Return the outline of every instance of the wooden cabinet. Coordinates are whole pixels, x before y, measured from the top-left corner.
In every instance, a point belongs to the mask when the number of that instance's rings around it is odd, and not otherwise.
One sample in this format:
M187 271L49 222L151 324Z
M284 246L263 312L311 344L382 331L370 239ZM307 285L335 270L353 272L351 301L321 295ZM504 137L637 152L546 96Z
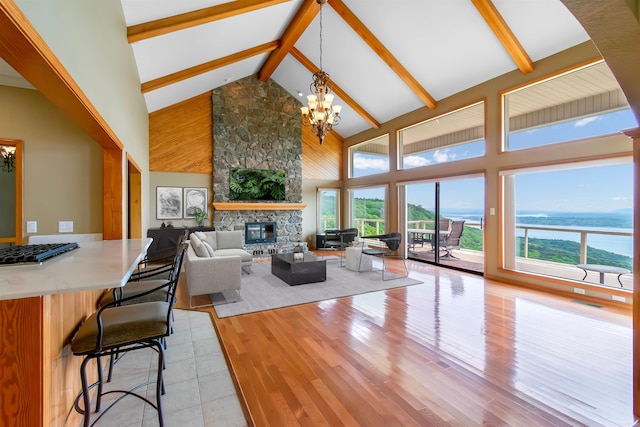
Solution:
M171 253L177 246L179 238L186 230L190 233L196 231L212 231L216 229L213 227L160 227L158 228L149 228L147 231L147 237L152 238L153 241L147 252L148 258L151 260L164 258L168 253L170 258L173 257L175 252Z

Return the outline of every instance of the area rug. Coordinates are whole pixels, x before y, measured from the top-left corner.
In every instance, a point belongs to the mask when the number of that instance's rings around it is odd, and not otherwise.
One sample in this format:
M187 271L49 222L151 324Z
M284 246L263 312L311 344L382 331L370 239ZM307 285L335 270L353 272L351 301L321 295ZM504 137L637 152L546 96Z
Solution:
M327 259L327 281L294 286L290 286L277 277L272 275L270 262L253 263L250 274L243 273L240 295L240 299L236 302L225 303L238 297L235 292L216 294L211 295L215 310L219 318L227 317L295 305L325 300L417 284L423 282L408 277L382 281L381 271L355 272L340 266L340 259ZM385 276L391 277L392 273L385 272Z

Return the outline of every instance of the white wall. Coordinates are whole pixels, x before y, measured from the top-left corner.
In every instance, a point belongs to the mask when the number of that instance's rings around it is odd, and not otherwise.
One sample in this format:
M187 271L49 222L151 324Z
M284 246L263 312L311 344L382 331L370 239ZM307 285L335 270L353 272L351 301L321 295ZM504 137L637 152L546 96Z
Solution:
M126 37L126 25L120 1L77 0L49 1L17 0L16 3L83 91L123 144L126 150L142 170L143 190L142 198L143 228L147 227L146 221L149 208L148 179L148 116L132 51ZM126 206L126 176L123 175L123 206ZM128 221L123 217L123 231Z
M38 234L58 234L58 221L74 221L74 233L101 233L103 197L102 182L102 151L100 146L86 135L86 133L64 115L39 92L34 90L4 86L0 86L0 136L4 138L23 140L23 221L38 221ZM23 223L23 235L26 235L26 223Z
M160 186L175 187L202 187L208 189L207 195L208 197L207 205L209 208L208 215L209 219L204 221L204 226L210 226L213 222L213 215L211 207L212 196L211 192L212 180L212 176L208 174L176 173L166 172L150 172L150 179L149 190L150 198L149 227L160 227L163 221L167 224L170 220L175 227L188 226L197 226L195 219L184 219L166 220L156 219L156 187Z

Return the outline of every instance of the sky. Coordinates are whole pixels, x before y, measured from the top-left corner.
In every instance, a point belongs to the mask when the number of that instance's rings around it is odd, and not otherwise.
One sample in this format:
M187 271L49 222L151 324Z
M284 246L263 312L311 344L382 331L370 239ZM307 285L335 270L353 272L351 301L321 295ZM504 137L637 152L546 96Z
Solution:
M633 208L633 165L627 164L539 173L519 174L516 178L516 207L517 211L574 212L610 211ZM511 149L521 149L537 145L545 145L613 133L638 126L633 115L629 109L609 114L594 116L512 134L509 142ZM440 191L442 208L463 208L482 209L484 201L484 178L442 181ZM484 141L448 148L444 148L429 152L405 161L405 167L417 167L484 155ZM379 157L359 154L354 161L354 176L364 176L388 171L388 161ZM434 184L410 184L407 195L409 203L429 208L434 206ZM375 197L382 192L361 190L357 193L364 197Z

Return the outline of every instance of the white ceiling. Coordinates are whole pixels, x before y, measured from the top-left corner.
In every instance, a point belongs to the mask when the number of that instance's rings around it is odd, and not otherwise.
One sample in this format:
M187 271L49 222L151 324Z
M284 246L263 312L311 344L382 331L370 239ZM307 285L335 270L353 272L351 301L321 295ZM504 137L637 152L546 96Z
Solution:
M471 0L341 0L344 4L436 101L518 68ZM290 0L269 7L131 43L141 82L146 82L273 41L279 40L302 4L311 0ZM426 105L418 96L345 21L332 7L330 1L323 6L323 69L330 74L332 80L376 120L381 123ZM494 6L533 62L588 40L586 32L559 0L493 0ZM259 72L270 53L264 53L181 81L144 94L149 113ZM225 0L121 0L127 27L229 2ZM302 102L309 91L312 73L289 53L270 77ZM294 47L319 67L319 14L295 42ZM347 137L372 127L369 123L343 100L337 97L334 103L343 105L342 122L334 129L343 137ZM0 63L0 83L7 72Z
M36 89L8 64L0 57L0 85L10 86L31 89Z

